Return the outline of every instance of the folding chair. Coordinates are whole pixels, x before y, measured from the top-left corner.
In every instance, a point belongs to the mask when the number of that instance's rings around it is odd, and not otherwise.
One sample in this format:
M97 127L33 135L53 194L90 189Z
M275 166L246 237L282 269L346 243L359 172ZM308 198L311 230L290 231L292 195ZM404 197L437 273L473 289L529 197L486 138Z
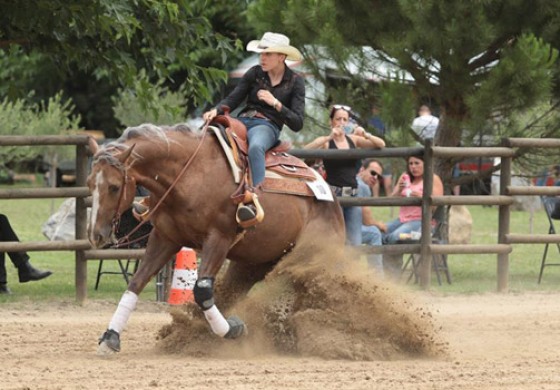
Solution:
M96 281L94 289L97 290L100 282L101 277L103 274L107 274L122 275L127 285L128 285L130 277L137 271L139 265L140 259L126 259L126 265L123 264L124 259L116 259L120 269L120 271L103 271L102 269L104 261L103 259L100 259ZM130 267L132 262L135 263L133 268L131 270Z
M560 198L553 197L541 196L541 200L548 218L549 224L549 229L548 234L557 234L552 216L555 206L557 201L560 201ZM540 284L542 279L543 274L545 266L560 266L560 263L547 263L546 260L548 253L549 243L545 244L544 252L542 257L540 270L538 280L538 284ZM555 244L560 254L560 243Z
M434 213L433 216L436 221L436 226L432 233L432 244L445 244L448 242L443 239L443 233L447 225L447 221L445 217L444 207L447 207L447 211L449 211L449 206L439 206ZM432 268L436 275L439 285L442 285L441 272L445 275L448 284L452 283L451 277L447 261L447 254L432 254ZM418 281L418 267L420 260L420 255L411 254L410 255L404 264L402 270L402 274L410 267L412 267L411 271L407 279L407 283L411 281L413 276L416 284Z

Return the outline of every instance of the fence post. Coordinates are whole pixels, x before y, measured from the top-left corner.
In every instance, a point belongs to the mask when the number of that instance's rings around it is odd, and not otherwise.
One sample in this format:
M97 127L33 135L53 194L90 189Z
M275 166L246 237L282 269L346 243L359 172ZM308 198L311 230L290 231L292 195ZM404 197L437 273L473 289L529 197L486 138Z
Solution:
M75 272L76 300L82 305L87 298L87 261L85 257L84 250L76 250L75 255ZM87 208L84 197L76 197L75 210L76 213L75 240L85 239L87 236ZM88 172L88 155L86 145L76 145L76 186L80 187L85 186Z
M423 157L424 163L423 184L422 206L422 218L421 222L422 226L421 247L420 275L419 279L421 288L428 289L431 283L431 265L432 259L430 246L431 242L431 221L432 219L431 200L433 185L433 174L434 170L433 151L432 147L433 143L431 139L426 139L424 145L424 153Z
M497 256L497 288L498 292L507 292L508 288L509 268L509 253L499 253ZM507 244L506 236L509 234L510 226L510 204L499 205L498 244ZM504 196L508 195L508 188L511 184L511 157L501 157L500 182L500 195ZM502 140L502 146L508 146L506 140Z

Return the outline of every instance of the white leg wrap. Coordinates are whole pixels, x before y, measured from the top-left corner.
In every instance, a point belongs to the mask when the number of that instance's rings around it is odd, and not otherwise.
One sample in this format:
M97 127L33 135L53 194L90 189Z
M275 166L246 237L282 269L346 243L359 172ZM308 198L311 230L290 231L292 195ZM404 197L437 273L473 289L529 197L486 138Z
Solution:
M135 308L138 300L138 296L134 293L127 290L123 295L115 312L109 324L109 328L115 331L120 334L125 327L129 319L132 312Z
M204 311L204 315L211 327L213 332L220 337L224 337L227 332L228 332L230 327L228 323L217 307L214 304L209 310Z

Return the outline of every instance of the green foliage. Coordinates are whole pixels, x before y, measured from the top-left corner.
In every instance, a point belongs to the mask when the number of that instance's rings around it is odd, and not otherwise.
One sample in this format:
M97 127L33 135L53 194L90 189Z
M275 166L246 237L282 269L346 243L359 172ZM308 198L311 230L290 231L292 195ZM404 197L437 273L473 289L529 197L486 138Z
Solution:
M334 96L354 107L374 100L381 108L381 115L395 132L389 134L390 144L408 145L411 138L407 136L408 126L416 115L416 108L422 103L428 103L435 108L435 113L443 119L435 141L437 145L452 146L477 140L474 136L495 131L494 123L497 118L504 123L517 111L529 109L548 100L553 92L553 74L560 74L557 50L560 46L560 3L547 1L502 0L482 1L410 0L387 1L375 0L327 0L319 2L314 0L256 0L249 9L251 20L257 22L257 28L280 24L289 37L301 45L320 46L324 56L337 65L329 68L344 71L349 52L360 51L364 47L373 49L378 59L401 70L403 77L390 81L403 85L403 89L389 89L379 84L371 85L365 79L359 80L347 73L345 89L338 85L330 85L319 70L313 74L325 81L327 96ZM360 74L380 74L382 61L354 61L362 66ZM535 127L532 136L560 136L560 131ZM450 177L452 163L437 164L438 173L446 180ZM517 135L516 130L501 126L501 136ZM323 60L306 54L306 61L313 62Z
M13 102L6 98L0 102L0 135L6 135L31 136L68 134L70 130L78 130L79 117L72 115L73 105L69 100L64 101L60 92L45 103L29 104L19 99ZM5 146L0 149L0 161L9 166L25 160L32 159L41 154L53 155L56 151L60 155L64 155L70 152L69 148L46 146L42 147L20 146Z
M74 4L59 0L31 0L20 3L16 8L6 1L0 1L0 5L4 11L0 19L0 42L4 48L19 45L28 50L34 50L45 55L62 72L95 74L98 79L106 79L123 86L132 86L142 68L152 80L170 78L179 70L185 73L185 92L194 103L201 104L209 100L217 83L225 81L226 73L216 69L212 70L201 64L201 59L211 53L224 61L233 49L232 40L215 31L209 21L210 14L205 0L166 0L162 1L140 0L132 2L127 0L97 0Z
M134 84L133 88L119 89L118 94L112 98L114 108L115 116L124 127L135 126L144 123L164 124L169 125L184 121L185 117L185 108L186 100L182 91L173 92L163 85L163 80L158 81L155 85L150 83L144 73Z
M40 70L44 62L44 57L37 52L25 53L20 46L15 45L6 50L0 50L0 97L7 97L13 100L19 98L31 98L28 91L28 85L37 78L37 74Z
M484 126L485 120L490 117L497 110L507 118L513 112L525 110L528 102L542 102L550 99L550 76L554 65L558 58L558 51L542 40L533 35L523 34L512 46L506 47L500 60L488 74L484 82L471 94L465 97L470 113L469 127L474 129ZM500 91L499 95L495 91Z

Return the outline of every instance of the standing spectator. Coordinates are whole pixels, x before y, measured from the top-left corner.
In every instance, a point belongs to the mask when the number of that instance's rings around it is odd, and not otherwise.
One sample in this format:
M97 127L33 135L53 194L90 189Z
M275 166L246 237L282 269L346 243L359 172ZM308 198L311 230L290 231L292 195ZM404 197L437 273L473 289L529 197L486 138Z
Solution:
M24 252L7 252L14 266L18 269L19 282L22 283L44 279L53 273L50 271L39 271L32 266L29 260L29 256ZM14 232L8 219L5 215L0 214L0 241L5 242L14 242L19 240L15 232ZM11 294L10 290L7 286L7 274L5 264L5 253L0 251L0 294Z
M369 134L361 127L347 128L352 110L349 106L336 104L332 106L329 114L331 130L329 136L321 136L305 146L306 149L338 149L347 150L357 148L384 148L385 142L380 138ZM336 196L356 196L358 184L356 177L360 167L360 162L352 158L339 160L329 159L324 160L324 164L327 182L331 187ZM346 230L346 238L347 244L359 246L362 242L361 231L362 212L360 207L343 207Z
M380 115L380 110L377 104L373 103L371 107L371 115L368 121L368 126L374 129L374 130L378 136L385 139L388 132L388 130ZM390 161L385 161L382 179L378 181L373 185L372 189L374 197L380 196L380 190L381 184L385 190L385 194L389 194L392 190L392 174L391 170Z
M371 186L378 182L382 179L382 165L375 159L369 158L364 160L357 177L358 189L358 197L372 197ZM370 207L364 206L362 209L362 244L374 246L382 246L382 232L386 232L386 226L383 222L377 221L374 217ZM367 257L369 267L376 269L380 275L383 275L383 256L380 254L369 254Z
M380 116L380 111L378 106L374 103L371 107L371 115L368 121L368 125L374 129L378 136L385 137L387 132L386 126Z
M435 137L437 129L439 124L439 120L437 117L433 116L430 107L427 105L421 105L418 111L418 116L413 120L412 127L413 130L422 140L427 139L432 139Z
M284 61L289 60L300 60L302 56L298 49L290 45L290 41L288 37L282 34L266 32L260 40L254 40L248 43L246 50L259 53L260 64L253 67L246 72L234 90L214 108L204 113L202 118L209 123L225 106L232 111L246 101L246 106L239 115L239 120L243 122L247 128L248 152L251 184L246 192L246 196L254 200L246 204L240 203L236 217L242 227L249 227L261 221L264 216L264 212L258 205L256 192L265 178L265 152L273 147L279 139L281 130L285 125L295 132L299 132L303 127L305 100L305 84L303 78L288 67Z

